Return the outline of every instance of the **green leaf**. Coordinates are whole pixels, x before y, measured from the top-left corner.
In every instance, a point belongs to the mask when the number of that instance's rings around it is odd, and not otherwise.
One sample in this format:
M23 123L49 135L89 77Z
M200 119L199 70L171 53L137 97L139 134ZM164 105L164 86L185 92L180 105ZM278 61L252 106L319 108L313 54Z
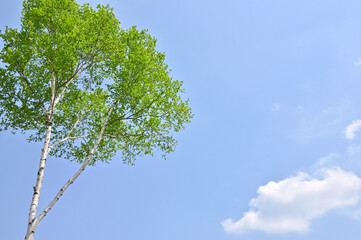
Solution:
M156 50L156 40L145 30L139 30L134 26L126 30L122 29L118 20L109 6L98 5L94 10L89 4L80 5L72 0L29 0L24 1L20 29L7 28L0 35L5 45L0 53L0 59L5 65L0 71L0 130L8 130L24 132L30 131L29 141L43 141L47 123L52 122L51 144L67 139L52 148L50 155L82 162L94 146L111 106L116 104L106 126L104 135L89 164L94 164L98 161L107 162L120 150L124 162L132 164L137 156L152 155L157 151L167 154L175 150L176 141L171 134L184 128L184 124L189 123L192 116L187 100L182 99L182 82L170 78L168 66L165 62L165 54Z

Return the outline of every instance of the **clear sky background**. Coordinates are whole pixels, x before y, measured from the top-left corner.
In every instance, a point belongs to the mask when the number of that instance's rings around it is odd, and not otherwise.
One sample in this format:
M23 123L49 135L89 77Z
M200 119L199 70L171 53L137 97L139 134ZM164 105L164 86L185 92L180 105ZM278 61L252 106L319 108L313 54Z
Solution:
M85 239L91 240L112 239L141 240L145 239L168 240L278 240L361 239L361 134L357 131L361 126L357 120L361 118L361 1L305 0L225 0L221 1L191 0L174 1L158 0L91 0L92 5L109 3L125 29L133 25L147 29L158 41L158 50L165 52L174 78L184 81L184 87L195 117L185 130L175 137L180 141L176 151L165 161L159 157L137 159L135 166L122 165L119 155L110 163L87 168L38 226L36 240ZM28 213L40 155L41 144L27 143L26 136L2 132L0 136L0 239L7 240L24 239ZM48 158L39 209L45 207L59 189L78 168L77 164L62 159ZM19 27L22 1L0 1L0 26Z

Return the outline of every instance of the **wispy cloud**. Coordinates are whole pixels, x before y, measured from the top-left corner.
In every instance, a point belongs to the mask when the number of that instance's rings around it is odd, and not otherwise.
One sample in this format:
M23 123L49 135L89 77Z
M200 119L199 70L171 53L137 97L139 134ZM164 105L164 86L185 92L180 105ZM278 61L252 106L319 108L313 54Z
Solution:
M281 104L277 103L274 103L270 108L271 112L275 113L281 110Z
M355 65L360 66L361 66L361 59L360 58L355 62L354 63Z
M353 122L347 126L344 132L347 139L351 139L350 140L354 139L355 135L356 132L360 130L361 126L361 120L353 120L355 121L351 121Z
M353 108L348 98L344 98L326 107L312 106L306 104L292 105L285 103L276 103L271 106L270 110L274 115L279 132L283 132L288 137L298 142L309 142L324 138L328 138L333 136L337 136L344 130L345 122L344 116L348 115Z
M295 176L276 182L272 181L258 188L258 196L250 201L252 209L244 214L242 218L235 222L231 219L227 219L221 223L224 229L228 233L241 233L247 230L257 230L272 233L303 232L308 231L310 222L314 219L333 209L356 205L361 196L361 178L350 172L347 172L339 168L329 168L321 170L321 179L315 178L304 172L300 172Z
M331 152L327 154L327 155L320 158L319 159L313 166L313 168L317 170L317 169L326 168L328 166L334 166L335 162L335 160L339 159L341 157L339 153L337 153Z

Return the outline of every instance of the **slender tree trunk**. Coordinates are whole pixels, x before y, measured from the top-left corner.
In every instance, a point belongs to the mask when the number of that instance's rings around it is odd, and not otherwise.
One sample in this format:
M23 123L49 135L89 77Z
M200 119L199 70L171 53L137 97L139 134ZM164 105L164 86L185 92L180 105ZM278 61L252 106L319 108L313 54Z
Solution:
M48 149L50 141L52 125L50 121L47 123L46 134L44 144L42 149L40 161L38 170L36 183L34 187L33 188L33 195L29 212L28 223L27 232L25 238L25 240L33 240L34 238L36 228L38 224L36 220L36 213L39 201L40 194L44 176L44 173L47 155L48 155Z
M34 240L35 231L37 227L40 222L47 214L61 197L66 189L72 184L79 175L83 172L93 156L100 143L102 139L110 116L112 112L118 101L117 99L110 108L99 133L97 141L80 168L65 184L59 191L54 198L44 210L36 218L36 212L39 200L40 192L44 175L44 170L47 156L49 151L49 147L51 132L51 123L47 124L46 138L45 139L39 166L38 177L34 188L34 192L29 214L28 226L27 233L24 240Z
M57 202L63 194L66 189L74 182L85 169L87 165L88 165L99 145L102 139L110 116L112 112L118 101L115 101L111 107L110 108L100 131L96 142L92 149L79 169L63 186L59 191L54 198L44 210L39 214L38 219L37 217L35 221L35 225L36 227L39 223L47 214Z

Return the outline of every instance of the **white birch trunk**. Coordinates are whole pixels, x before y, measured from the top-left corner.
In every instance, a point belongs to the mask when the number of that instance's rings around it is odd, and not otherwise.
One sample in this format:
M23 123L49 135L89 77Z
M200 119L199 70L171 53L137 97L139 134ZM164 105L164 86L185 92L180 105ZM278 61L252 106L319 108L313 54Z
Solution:
M25 238L25 240L33 240L34 238L36 226L35 225L37 206L38 206L40 194L44 176L44 172L45 168L46 160L48 153L48 149L50 141L51 132L51 128L52 128L50 121L47 126L45 139L44 144L42 150L37 177L36 183L33 189L34 190L29 213L28 222L27 232Z
M99 133L97 141L80 168L65 184L59 191L54 198L44 210L36 218L36 212L39 200L40 192L44 175L44 171L46 160L49 150L49 145L51 133L51 124L48 124L47 128L46 137L44 142L44 146L42 150L42 154L40 162L37 180L36 184L34 188L34 192L32 202L30 209L27 232L25 240L34 240L35 231L37 227L40 222L52 208L60 198L64 192L75 180L85 169L99 145L103 137L106 126L110 116L117 102L116 100L109 110L102 127Z
M53 72L51 75L51 106L49 107L49 111L47 115L46 130L45 138L40 160L36 183L33 189L34 190L30 208L28 220L27 232L24 240L34 240L35 231L37 227L38 223L36 216L37 209L39 201L41 189L43 181L46 161L49 151L49 145L51 136L52 124L52 116L54 108L55 94L56 80Z
M114 108L117 103L117 101L113 103L113 104L109 110L102 127L99 133L98 138L95 144L89 153L87 157L79 169L64 185L58 192L54 198L44 210L43 210L35 221L35 228L39 223L47 214L61 197L66 189L72 184L85 169L88 164L93 156L101 141L103 137L105 129L106 129L107 123L112 112Z

